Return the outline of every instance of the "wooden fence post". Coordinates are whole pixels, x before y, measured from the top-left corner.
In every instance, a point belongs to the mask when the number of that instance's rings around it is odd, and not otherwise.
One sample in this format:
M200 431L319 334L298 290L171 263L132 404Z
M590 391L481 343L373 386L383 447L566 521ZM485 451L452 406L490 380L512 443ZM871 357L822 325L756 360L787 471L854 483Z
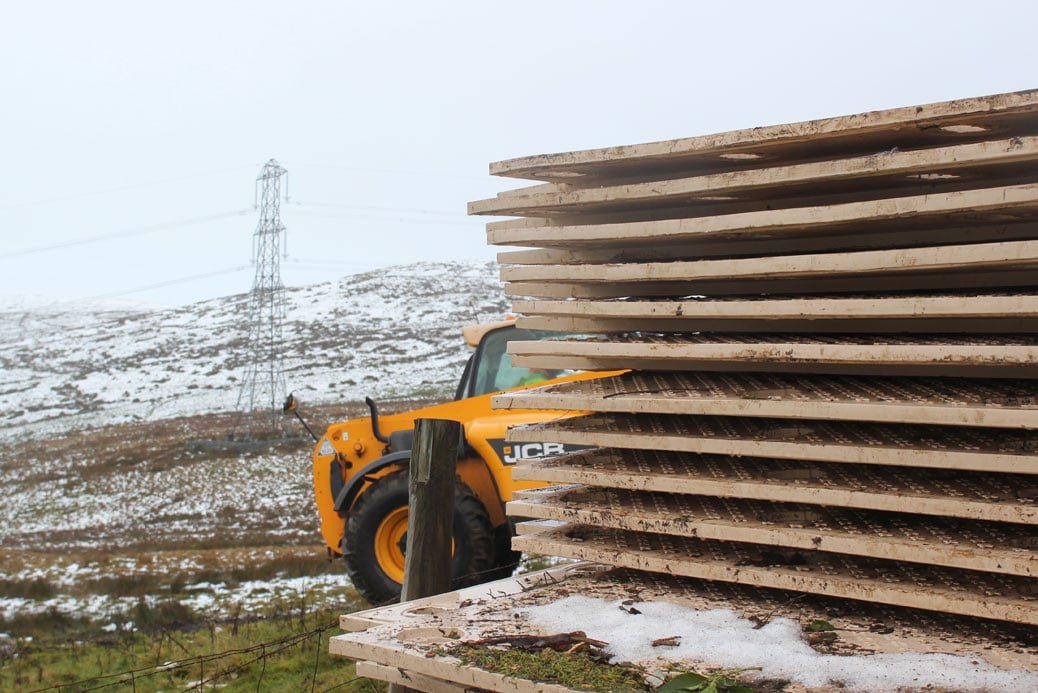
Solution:
M452 539L457 452L461 433L460 423L456 421L433 419L417 419L409 473L409 504L404 581L400 601L408 601L449 591L452 577ZM391 683L389 693L405 693L413 689Z

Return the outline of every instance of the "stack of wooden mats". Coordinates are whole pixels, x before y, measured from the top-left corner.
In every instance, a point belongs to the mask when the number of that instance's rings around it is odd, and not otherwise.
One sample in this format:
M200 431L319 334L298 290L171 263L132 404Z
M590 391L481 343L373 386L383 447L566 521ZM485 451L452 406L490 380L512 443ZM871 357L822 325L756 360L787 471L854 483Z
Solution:
M523 494L508 505L511 517L563 521L523 524L513 547L524 551L585 559L622 567L1038 625L1038 227L1038 90L647 144L524 158L492 164L491 173L543 182L470 204L470 213L519 218L487 224L490 244L522 248L501 253L502 274L522 326L571 333L558 339L510 344L516 365L597 370L630 369L626 375L499 395L497 407L570 410L579 416L512 429L508 439L587 445L594 449L516 467L514 477L562 484Z

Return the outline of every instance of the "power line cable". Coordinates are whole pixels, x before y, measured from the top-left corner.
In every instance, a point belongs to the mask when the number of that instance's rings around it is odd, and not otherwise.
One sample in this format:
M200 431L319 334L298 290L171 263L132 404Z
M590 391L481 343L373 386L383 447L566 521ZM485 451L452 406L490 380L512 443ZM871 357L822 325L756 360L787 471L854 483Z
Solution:
M451 217L467 217L468 215L463 211L451 212L434 210L399 208L357 205L353 205L338 203L301 201L293 200L289 203L292 205L308 207L327 207L341 209L368 211L379 211L431 215Z
M114 239L131 237L181 227L205 223L235 216L243 216L250 213L250 209L238 210L177 221L167 222L94 236L66 241L49 245L12 251L7 253L0 254L0 259L7 259L96 243Z
M415 218L353 214L336 214L324 212L314 212L306 210L295 210L291 216L296 217L298 216L320 218L357 220L383 222L396 222L417 225L437 225L468 226L470 231L472 226L485 224L485 220L459 217L455 220L443 219Z
M240 272L250 269L250 265L239 266L190 276L161 282L131 289L117 291L89 297L94 300L111 298L148 291L169 286L191 282L218 276Z
M175 178L131 184L98 190L72 194L60 197L11 204L0 206L0 211L51 204L113 193L186 181L202 177L223 173L233 172L248 168L255 168L256 164L250 164L229 168L198 172L188 175Z
M315 163L285 162L285 166L298 167L327 168L358 173L390 175L402 175L441 178L451 178L459 180L474 180L484 182L494 182L495 179L485 176L448 173L443 171L423 171L396 169L367 168L325 163Z

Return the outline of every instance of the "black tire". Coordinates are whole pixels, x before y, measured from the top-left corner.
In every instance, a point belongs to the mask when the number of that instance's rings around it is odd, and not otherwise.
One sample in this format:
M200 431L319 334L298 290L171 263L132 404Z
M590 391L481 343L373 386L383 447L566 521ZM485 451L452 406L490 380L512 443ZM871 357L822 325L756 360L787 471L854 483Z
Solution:
M378 480L358 498L351 509L345 528L342 547L347 572L358 592L372 604L380 604L399 598L402 584L392 573L402 576L402 569L398 573L396 560L401 559L405 539L393 542L401 548L401 556L386 556L385 545L387 533L386 524L396 524L399 532L399 520L408 503L408 470L402 470ZM495 550L494 533L486 510L476 494L460 480L456 482L453 532L454 550L452 561L452 589L488 580L494 565ZM380 553L376 546L380 540L383 544L381 554L382 560L392 559L387 567L379 563Z
M509 520L494 529L495 541L495 567L486 581L508 578L513 575L521 560L523 553L511 550L511 539L515 534L513 522Z

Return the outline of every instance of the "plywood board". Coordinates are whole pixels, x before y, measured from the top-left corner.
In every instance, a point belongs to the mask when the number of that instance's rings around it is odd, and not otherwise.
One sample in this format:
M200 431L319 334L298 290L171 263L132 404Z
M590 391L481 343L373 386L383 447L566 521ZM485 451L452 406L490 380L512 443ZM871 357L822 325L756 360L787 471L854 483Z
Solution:
M868 512L839 508L616 489L568 486L522 492L507 507L511 517L536 518L615 529L789 548L808 552L821 551L1004 574L1035 577L1038 573L1038 530L1007 524L968 522L918 515Z
M1038 525L1038 485L1032 477L1014 474L939 471L928 469L882 467L862 464L850 464L683 453L651 450L600 449L523 463L513 468L513 479L566 484L584 484L600 487L819 505L1023 524Z
M1038 219L1038 185L1026 184L1009 186L837 204L684 218L561 226L557 225L492 227L486 231L489 244L555 248L582 246L600 247L616 245L669 244L716 238L762 237L766 238L833 234L841 229L856 229L861 233L893 228L909 231L961 225L968 222L978 225L1028 221Z
M716 299L657 300L591 301L518 301L513 304L514 311L527 315L552 315L576 317L626 319L660 318L757 320L761 321L799 319L817 320L862 318L879 319L916 318L922 320L937 318L1038 317L1038 294L988 295L960 294L958 295L782 298Z
M633 282L674 281L693 282L741 278L765 279L833 277L842 275L896 277L903 274L972 272L1033 269L1038 268L1038 240L986 244L975 244L903 249L689 261L592 265L538 265L505 267L501 269L501 280L511 282ZM863 282L863 291L894 291L897 286L878 286Z
M426 650L416 647L411 643L394 642L393 636L373 630L336 636L329 639L329 654L360 660L366 660L406 671L414 683L427 678L438 682L447 681L453 682L465 690L477 689L507 693L577 693L572 689L557 685L541 683L491 672L463 664L458 658L451 656L426 656ZM429 646L429 641L419 640L417 644ZM445 638L439 642L450 643Z
M595 561L623 567L711 580L727 581L949 613L1038 625L1038 603L1033 579L956 570L819 553L803 554L798 560L783 564L754 545L597 528L580 525L567 525L513 538L513 548L521 551Z
M1035 431L964 429L935 426L879 424L713 416L673 416L602 413L533 424L518 425L509 429L505 438L512 442L554 442L577 445L742 456L771 457L780 459L938 469L1033 474L1038 474L1038 435Z
M1038 239L1038 224L1030 222L979 225L975 223L931 229L908 230L903 228L885 229L872 229L867 233L848 232L827 234L823 231L809 236L771 239L755 237L718 238L657 245L648 244L595 247L548 248L502 251L497 254L498 264L507 265L601 264L649 261L693 260L715 257L732 257L758 255L778 255L907 247L933 246Z
M972 188L989 187L1001 180L1022 182L1036 173L1034 164L1038 159L1038 137L1024 136L975 143L906 151L895 150L843 159L791 164L645 182L577 188L564 184L533 187L499 193L497 197L469 203L467 213L503 216L542 216L553 213L599 212L608 210L681 204L692 206L727 200L736 201L768 199L773 208L782 207L785 198L867 192L870 197L891 197L946 190L944 186L965 184Z
M1026 669L1033 666L1033 653L1028 645L1034 636L1029 626L900 608L874 603L834 600L822 596L622 569L610 569L598 564L576 563L421 600L397 611L395 606L376 608L355 615L376 632L369 636L371 644L378 645L386 660L398 661L395 654L405 649L402 643L417 635L407 652L427 659L442 655L437 645L419 643L421 634L438 629L456 629L469 634L475 624L481 637L503 634L530 636L546 634L523 616L526 607L550 604L575 593L596 599L612 613L620 603L633 599L635 604L662 602L700 611L727 609L746 618L767 616L788 618L802 625L824 618L835 627L849 657L887 652L943 653L968 656L1007 669ZM700 671L711 662L681 661L679 666ZM661 620L659 629L670 627ZM595 632L608 641L610 636ZM640 617L630 612L632 620ZM414 669L404 669L414 676Z
M492 398L494 408L537 409L675 415L712 415L859 421L1034 429L1038 428L1038 380L962 380L938 378L868 378L849 376L800 376L784 374L741 373L663 373L633 372L614 377L579 381L499 394Z
M579 370L734 371L900 375L1038 378L1038 344L1033 337L1013 335L979 336L840 336L705 334L637 335L612 341L584 339L527 341L511 341L507 347L515 365L545 368L571 368Z
M1035 269L1003 270L944 273L916 273L896 272L889 275L879 272L862 277L852 274L818 277L801 277L769 278L752 276L735 279L625 281L613 283L596 281L570 282L558 280L511 282L505 285L505 294L516 297L559 298L580 298L661 297L684 298L691 296L790 295L845 293L948 291L964 289L990 291L1002 289L1033 288L1035 280Z
M820 334L837 333L900 334L904 333L927 334L943 334L1038 333L1038 318L975 318L953 319L946 318L916 319L908 317L901 319L858 319L851 317L840 319L798 319L763 321L736 319L706 319L691 321L680 318L626 318L620 319L533 315L519 318L517 325L525 329L588 334L610 334L636 332L680 332L701 331L738 333L787 332L807 332Z
M465 693L472 689L463 685L445 681L399 667L388 666L367 661L359 661L356 665L356 672L357 676L368 678L402 686L427 693Z
M1020 333L1038 331L1038 295L1025 294L1003 295L958 295L859 297L783 297L734 299L537 301L521 300L513 302L513 311L521 314L519 327L575 332L691 332L695 331L880 332L992 332Z
M648 177L674 171L709 171L730 169L739 165L762 166L790 159L832 158L843 155L882 152L896 146L905 149L974 141L1010 134L1034 133L1037 91L1031 90L785 124L757 127L667 141L517 158L490 164L490 174L574 184L589 179Z

